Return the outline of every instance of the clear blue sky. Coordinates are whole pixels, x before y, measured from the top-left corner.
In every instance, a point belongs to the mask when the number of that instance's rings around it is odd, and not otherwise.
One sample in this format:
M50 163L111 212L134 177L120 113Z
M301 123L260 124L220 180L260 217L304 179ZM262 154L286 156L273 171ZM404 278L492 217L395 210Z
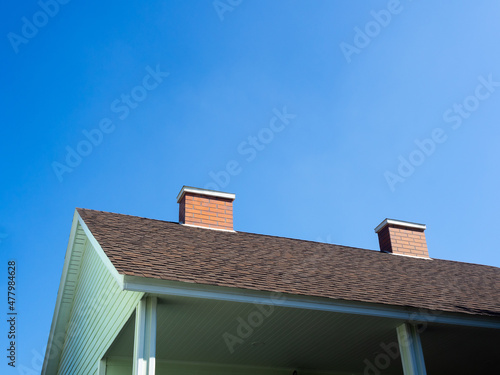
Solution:
M34 350L44 353L75 206L173 221L178 219L178 208L175 198L182 185L219 187L235 194L235 229L375 249L379 246L374 229L385 217L424 223L431 257L500 266L499 142L500 138L500 4L496 1L439 2L431 1L284 1L246 0L215 9L212 0L186 1L74 1L44 10L33 0L5 4L1 17L2 95L0 225L1 277L6 280L7 258L18 262L19 364L30 368ZM276 111L286 118L273 122ZM233 175L224 175L228 162Z

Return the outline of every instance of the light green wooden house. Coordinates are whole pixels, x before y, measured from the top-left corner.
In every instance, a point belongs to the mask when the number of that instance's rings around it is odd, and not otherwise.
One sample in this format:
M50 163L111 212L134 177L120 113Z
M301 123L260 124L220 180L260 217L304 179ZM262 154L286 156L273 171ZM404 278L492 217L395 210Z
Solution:
M42 375L108 374L228 375L401 374L500 374L500 268L429 258L423 225L386 219L376 229L382 248L378 251L233 231L233 194L183 187L177 198L179 205L179 222L169 222L83 209L75 212L43 368Z

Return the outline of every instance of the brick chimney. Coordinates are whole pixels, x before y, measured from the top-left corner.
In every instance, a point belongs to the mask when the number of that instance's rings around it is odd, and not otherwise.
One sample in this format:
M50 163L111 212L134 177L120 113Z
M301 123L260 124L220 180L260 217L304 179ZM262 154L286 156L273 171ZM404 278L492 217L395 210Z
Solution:
M233 231L233 202L235 198L234 194L227 193L216 191L183 186L177 197L177 201L179 204L179 222L183 224L200 227L223 230Z
M380 251L393 254L402 255L425 258L429 258L428 250L424 232L426 228L426 225L390 219L386 219L376 227L375 230L379 237Z

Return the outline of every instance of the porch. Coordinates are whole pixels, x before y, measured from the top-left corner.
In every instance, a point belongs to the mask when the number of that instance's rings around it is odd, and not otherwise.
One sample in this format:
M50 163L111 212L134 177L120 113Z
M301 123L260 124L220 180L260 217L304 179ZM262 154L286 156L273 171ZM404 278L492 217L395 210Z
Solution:
M269 293L265 299L248 297L248 303L217 299L154 295L144 298L108 350L100 365L100 375L138 374L201 375L249 374L280 375L296 375L379 374L453 374L500 373L500 364L496 357L500 346L500 331L497 319L478 320L430 312L413 313L402 310L392 310L379 306L369 308L361 304L333 304L318 300L318 305L302 303L300 299L292 301L283 295Z

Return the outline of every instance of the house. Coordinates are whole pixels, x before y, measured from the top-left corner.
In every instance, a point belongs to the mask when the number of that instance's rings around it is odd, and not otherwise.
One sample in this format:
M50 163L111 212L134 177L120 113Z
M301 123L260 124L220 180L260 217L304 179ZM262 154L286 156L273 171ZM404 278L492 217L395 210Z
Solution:
M179 222L169 222L85 209L75 211L42 374L88 374L251 375L422 374L500 374L500 268L436 259L429 257L425 236L425 225L386 219L374 229L379 237L380 251L369 250L237 231L233 230L233 194L194 188L184 186L178 196Z

